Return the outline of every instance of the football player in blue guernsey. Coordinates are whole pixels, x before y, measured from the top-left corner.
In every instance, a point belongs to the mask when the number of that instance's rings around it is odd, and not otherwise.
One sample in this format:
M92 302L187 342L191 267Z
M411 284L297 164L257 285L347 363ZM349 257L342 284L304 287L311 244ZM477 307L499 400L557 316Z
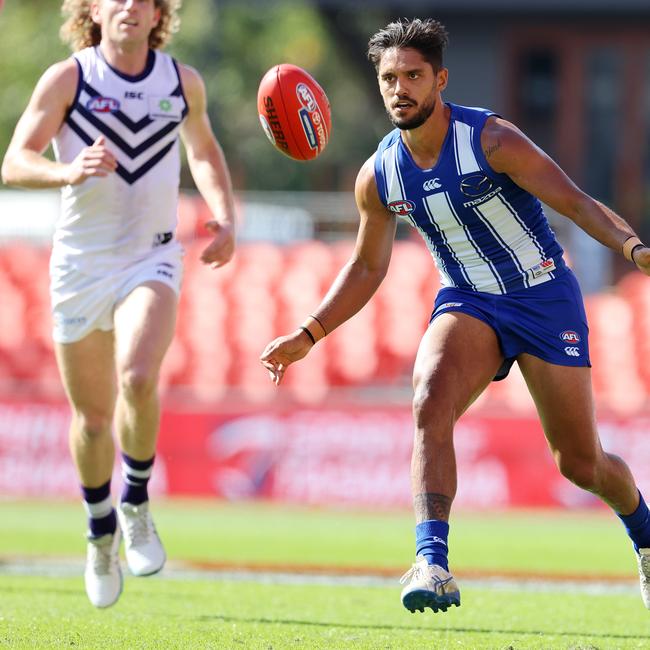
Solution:
M234 251L234 209L229 171L206 114L206 93L200 74L160 51L177 27L179 0L65 0L62 8L68 18L61 33L74 49L74 56L52 66L40 79L16 130L3 162L2 175L5 183L31 188L62 187L62 213L56 225L50 268L55 348L60 371L72 409L70 444L88 517L88 540L85 584L89 600L97 607L111 606L123 590L118 549L123 535L127 562L133 575L150 575L163 569L165 553L152 521L147 484L152 474L160 414L157 387L160 367L173 336L182 270L182 248L175 238L180 170L179 135L184 142L192 175L214 217L207 225L213 236L201 255L202 262L216 269L229 261ZM114 461L113 424L122 454L123 492L116 512L110 490ZM42 155L52 140L57 161Z
M602 450L596 427L590 375L587 322L579 287L547 222L540 200L569 218L600 243L623 255L642 272L650 275L650 249L642 244L628 224L611 210L581 191L545 153L509 122L486 109L457 106L441 99L449 76L441 61L448 34L436 20L394 21L371 38L367 55L377 70L379 87L389 118L396 128L380 142L377 152L362 166L354 189L361 218L355 251L319 306L295 332L270 342L260 358L275 383L279 383L289 365L307 354L314 344L360 310L378 288L388 269L397 218L405 219L420 231L438 267L442 286L416 357L413 376L415 433L411 467L411 483L416 522L416 562L403 578L402 604L409 610L445 611L450 605L460 605L460 592L448 566L449 516L457 485L453 432L455 422L492 380L505 377L514 361L518 363L537 408L548 443L561 473L576 485L599 496L620 517L632 541L637 558L644 604L650 609L650 519L648 509L624 460Z

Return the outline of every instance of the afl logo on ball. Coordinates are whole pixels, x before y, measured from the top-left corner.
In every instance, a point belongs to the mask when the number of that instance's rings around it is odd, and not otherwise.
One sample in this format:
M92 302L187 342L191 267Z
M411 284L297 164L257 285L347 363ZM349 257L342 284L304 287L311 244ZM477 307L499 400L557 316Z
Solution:
M396 200L388 204L388 209L397 215L403 217L410 215L415 209L415 205L412 201L406 200Z
M567 343L577 343L581 341L580 337L578 333L572 330L565 330L560 335L561 340Z
M299 83L296 88L296 94L301 105L310 113L314 112L318 108L317 103L310 89L303 83Z

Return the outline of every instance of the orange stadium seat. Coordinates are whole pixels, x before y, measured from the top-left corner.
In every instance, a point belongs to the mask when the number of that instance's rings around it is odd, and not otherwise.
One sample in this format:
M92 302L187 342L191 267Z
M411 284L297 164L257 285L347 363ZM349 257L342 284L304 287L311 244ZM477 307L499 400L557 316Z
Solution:
M620 295L628 302L634 315L632 327L634 333L636 357L635 364L644 382L646 392L650 394L650 338L647 334L650 330L650 283L646 275L635 271L625 276L618 285Z
M161 371L161 387L189 389L198 400L214 402L228 394L263 403L287 396L307 404L326 399L333 387L408 386L416 351L430 315L439 280L427 248L420 241L396 241L389 270L376 295L362 311L319 344L304 362L291 367L279 392L257 360L264 346L272 339L293 330L318 305L341 267L350 259L355 242L300 242L283 247L268 243L241 243L233 262L216 271L201 263L200 256L210 237L186 240L185 273L176 335ZM19 243L0 247L0 291L4 299L0 315L0 369L3 391L9 385L41 395L62 395L52 346L48 272L49 248ZM632 272L623 278L615 292L587 296L585 301L589 316L594 386L598 408L624 414L647 406L650 384L650 283L642 273ZM504 408L517 413L532 410L533 405L520 372L515 365L508 380L490 385L475 407Z
M633 326L634 316L628 302L621 297L612 293L604 293L587 296L585 302L590 328L590 349L593 367L592 374L595 388L598 394L598 402L601 407L623 413L635 411L642 407L646 400L646 392L638 372Z

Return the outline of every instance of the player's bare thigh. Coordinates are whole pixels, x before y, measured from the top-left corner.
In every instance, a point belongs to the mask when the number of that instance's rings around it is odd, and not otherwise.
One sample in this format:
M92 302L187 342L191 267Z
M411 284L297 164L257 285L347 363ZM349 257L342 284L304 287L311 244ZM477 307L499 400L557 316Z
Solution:
M481 320L460 312L448 312L439 316L431 323L422 340L416 358L413 376L416 409L422 401L434 402L437 408L451 409L450 413L457 418L485 388L494 377L503 361L502 355L496 334L492 328Z
M55 352L64 387L75 411L82 414L87 420L106 420L109 426L114 406L116 394L114 375L114 340L112 331L94 330L78 341L70 343L55 343ZM99 422L94 422L93 427L99 426Z
M148 376L157 374L166 352L173 338L176 323L178 295L170 286L161 282L151 281L137 286L116 307L114 318L117 366L119 371L130 370Z
M517 360L530 392L534 400L547 438L553 450L578 454L593 454L600 446L596 427L591 379L591 369L587 367L571 367L552 364L532 355L524 353L518 356Z

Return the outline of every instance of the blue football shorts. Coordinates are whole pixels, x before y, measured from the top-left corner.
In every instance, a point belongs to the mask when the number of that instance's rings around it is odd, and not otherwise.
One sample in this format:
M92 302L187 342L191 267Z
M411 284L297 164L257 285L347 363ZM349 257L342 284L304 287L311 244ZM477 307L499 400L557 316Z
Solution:
M448 287L442 288L437 295L430 322L442 314L453 312L461 312L482 320L495 331L504 357L504 362L493 380L505 379L518 354L527 353L550 363L565 366L591 367L588 343L588 325L581 292L576 278L569 269L559 276L542 284L501 295Z

